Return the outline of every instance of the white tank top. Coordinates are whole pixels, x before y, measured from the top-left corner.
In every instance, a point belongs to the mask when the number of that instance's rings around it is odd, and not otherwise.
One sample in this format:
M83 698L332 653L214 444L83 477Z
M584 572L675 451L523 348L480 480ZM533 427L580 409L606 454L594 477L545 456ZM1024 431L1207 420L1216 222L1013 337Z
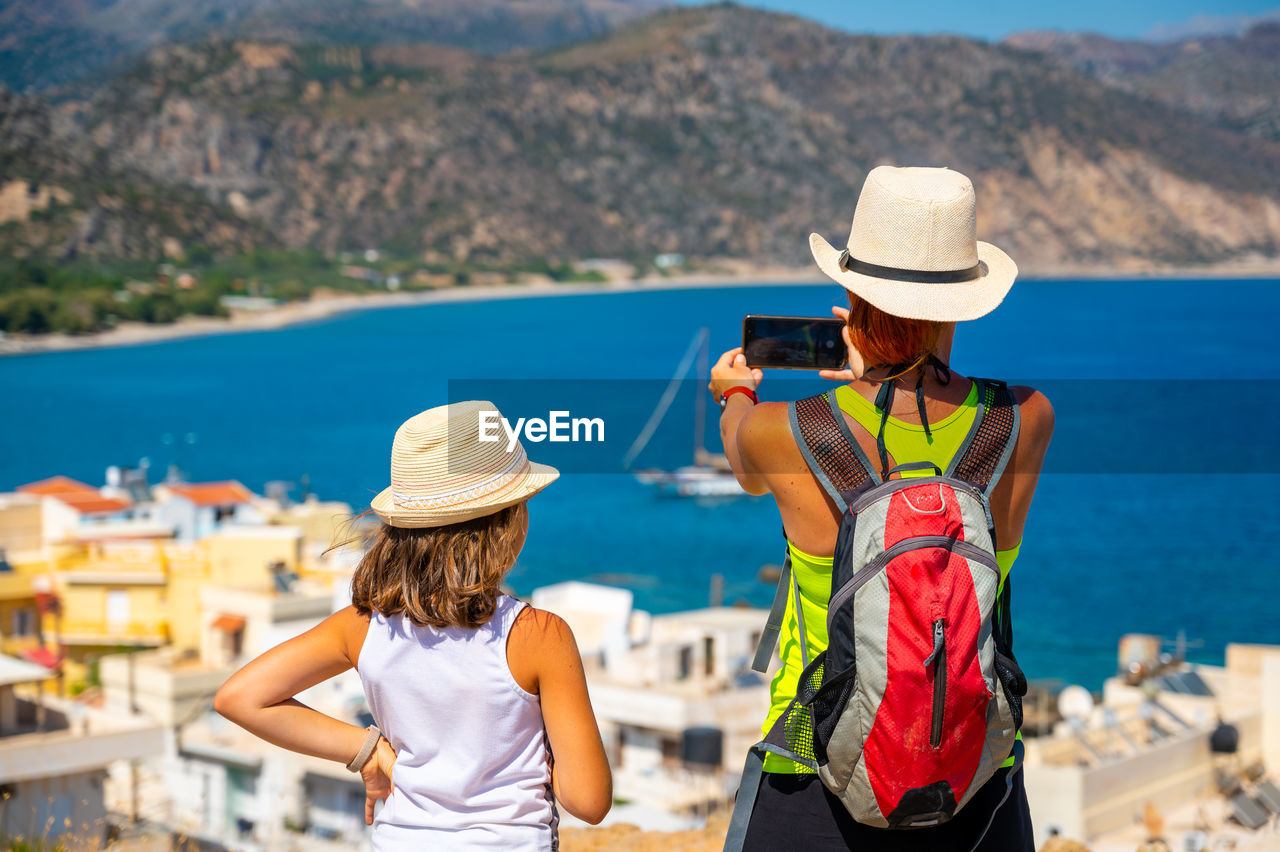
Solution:
M372 716L397 753L392 794L374 821L373 846L378 852L469 849L545 850L557 847L557 825L539 697L523 690L512 677L506 658L507 635L524 603L500 594L493 617L478 629L420 627L403 615L387 617L374 612L359 658L358 669Z

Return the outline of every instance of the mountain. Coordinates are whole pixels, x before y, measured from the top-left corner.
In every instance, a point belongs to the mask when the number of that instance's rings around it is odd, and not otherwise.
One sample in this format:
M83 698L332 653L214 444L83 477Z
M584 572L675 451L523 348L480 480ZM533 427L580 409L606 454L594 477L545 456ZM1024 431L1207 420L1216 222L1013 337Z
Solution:
M143 171L113 166L77 125L71 110L53 108L37 98L21 96L0 88L0 256L44 255L64 260L80 258L159 258L167 246L200 244L223 254L240 253L259 247L278 247L281 243L272 230L250 220L192 186L155 180Z
M1280 141L1280 21L1264 21L1253 25L1241 35L1215 35L1164 43L1116 40L1093 34L1038 32L1015 34L1006 40L1012 46L1040 52L1057 61L1119 89L1153 99L1201 117L1231 131Z
M378 0L70 0L3 0L0 4L0 82L16 90L38 90L80 82L140 58L149 50L164 44L214 38L248 38L297 44L438 43L493 53L520 48L543 48L600 34L618 24L661 8L662 0Z
M1025 270L1144 269L1280 254L1280 142L1231 129L1168 103L1103 82L1043 53L952 37L871 37L839 33L805 20L728 5L667 10L588 41L544 52L489 56L428 45L313 46L223 40L164 48L67 114L48 140L113 174L133 175L166 192L197 193L236 235L263 228L284 246L335 251L373 247L468 262L682 253L805 264L810 230L842 239L866 171L880 163L948 165L972 176L978 189L980 236L1006 248ZM0 231L24 251L94 253L69 231L42 243L20 221ZM70 173L60 190L79 200L81 191ZM183 240L209 244L194 228Z

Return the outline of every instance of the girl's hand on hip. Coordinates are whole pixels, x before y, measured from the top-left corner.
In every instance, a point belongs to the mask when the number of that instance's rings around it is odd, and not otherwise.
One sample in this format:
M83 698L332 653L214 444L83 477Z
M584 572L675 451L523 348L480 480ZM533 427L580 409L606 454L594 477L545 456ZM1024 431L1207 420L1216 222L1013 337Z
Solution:
M841 370L824 369L819 372L820 377L830 380L840 382L852 382L866 374L866 365L861 355L853 346L848 326L849 309L838 306L832 306L832 312L835 317L842 320L846 323L842 330L842 337L845 343L847 351L847 366Z
M741 347L736 347L722 354L710 370L711 380L707 388L718 402L723 393L731 388L740 386L756 390L762 380L763 375L761 369L748 367Z
M393 793L392 776L396 755L390 743L384 738L380 738L373 754L360 772L366 791L365 814L366 825L373 825L375 804L379 800L386 800Z

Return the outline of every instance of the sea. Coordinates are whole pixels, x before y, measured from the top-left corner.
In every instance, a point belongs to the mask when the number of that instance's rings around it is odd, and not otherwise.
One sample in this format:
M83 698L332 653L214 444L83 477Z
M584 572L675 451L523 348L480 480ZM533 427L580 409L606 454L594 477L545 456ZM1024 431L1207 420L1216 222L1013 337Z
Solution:
M712 358L739 342L744 314L826 315L844 296L835 284L776 284L523 296L363 310L293 327L111 348L0 357L0 491L59 473L99 485L108 465L132 467L147 459L154 482L173 464L194 481L235 479L260 492L269 481L285 481L363 510L387 480L393 431L408 416L451 399L488 398L513 419L561 411L605 421L603 442L526 443L531 458L558 465L564 475L531 503L531 534L508 583L519 594L565 579L599 582L630 588L637 606L659 614L706 606L719 574L725 602L767 606L773 594L760 569L781 562L783 542L777 513L769 497L700 500L662 496L623 469L622 459L660 400L683 358L691 369L633 467L670 468L689 463L697 442L698 360L690 342L708 328ZM1021 280L994 314L959 326L951 359L956 371L1036 386L1055 404L1056 428L1013 573L1015 650L1029 676L1097 687L1116 670L1117 641L1125 633L1184 634L1189 659L1219 664L1229 642L1280 643L1280 576L1275 549L1280 536L1280 348L1275 320L1280 313L1280 280L1143 280ZM760 389L763 399L796 398L828 387L815 375L770 371ZM705 445L719 449L714 404L702 424Z

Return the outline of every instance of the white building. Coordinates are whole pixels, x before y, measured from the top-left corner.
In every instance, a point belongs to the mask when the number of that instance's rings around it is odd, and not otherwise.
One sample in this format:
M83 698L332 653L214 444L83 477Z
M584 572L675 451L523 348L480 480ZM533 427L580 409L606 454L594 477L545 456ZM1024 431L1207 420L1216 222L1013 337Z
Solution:
M263 522L264 518L254 504L255 495L239 482L224 481L203 483L168 483L154 487L155 503L150 509L150 519L171 529L176 539L187 541L200 539L212 534L225 523L254 524Z
M145 818L185 835L243 850L315 849L334 844L350 849L368 842L363 818L363 787L359 778L340 765L291 753L263 742L214 713L211 700L219 687L238 667L272 647L310 629L349 601L341 585L334 591L299 580L291 589L206 586L201 589L201 654L176 654L170 649L104 657L99 668L107 703L115 708L133 706L166 726L164 753L143 765L137 774L139 799ZM301 701L333 716L364 726L369 720L358 675L353 670L300 694ZM116 798L123 802L131 797L132 777L115 777Z
M6 656L0 656L0 788L6 800L0 811L0 837L54 845L65 835L76 845L105 839L107 830L104 782L110 766L127 769L128 762L162 753L164 731L157 725L140 717L104 711L81 703L50 698L41 694L39 684L53 675L44 667ZM16 688L27 688L21 695Z
M1086 693L1081 692L1079 709L1065 708L1075 716L1056 724L1054 735L1026 740L1025 784L1039 843L1054 833L1084 842L1096 851L1133 848L1146 837L1135 835L1137 819L1149 805L1167 815L1187 810L1186 825L1178 828L1176 820L1166 822L1166 838L1174 848L1183 848L1175 832L1210 830L1227 834L1204 841L1234 844L1215 848L1280 848L1280 837L1274 834L1262 845L1254 847L1225 820L1231 805L1218 791L1219 774L1241 774L1246 767L1261 765L1271 771L1273 779L1280 770L1280 647L1232 644L1227 647L1225 666L1177 665L1135 686L1116 676L1106 681L1101 702L1092 707ZM1236 728L1239 749L1232 755L1214 754L1209 740L1220 719Z
M633 608L630 591L572 581L534 590L533 604L562 616L573 630L583 657L592 701L614 772L615 795L655 811L688 818L686 825L728 800L735 790L748 747L759 740L768 705L768 679L749 668L767 614L764 610L722 607L655 616ZM657 819L655 814L623 809L613 817L644 822L649 827L676 827L680 824Z
M67 477L59 475L17 487L18 494L39 500L41 505L41 533L43 542L57 542L77 539L82 532L122 521L132 514L133 505L127 497L105 495L102 490Z

